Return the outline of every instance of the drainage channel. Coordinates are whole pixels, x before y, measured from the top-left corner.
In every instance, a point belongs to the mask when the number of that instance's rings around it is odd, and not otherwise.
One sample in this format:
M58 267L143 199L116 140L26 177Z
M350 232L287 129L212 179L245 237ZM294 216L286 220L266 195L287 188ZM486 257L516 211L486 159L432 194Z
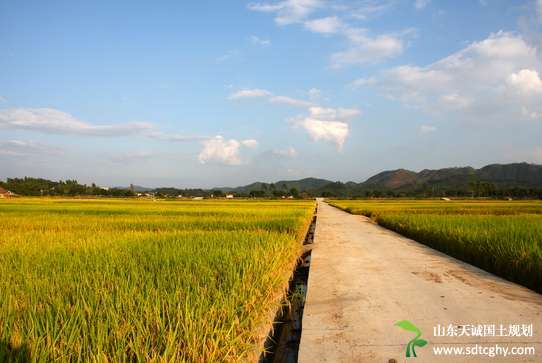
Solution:
M286 302L283 307L277 314L273 323L273 330L267 340L265 345L266 351L260 358L259 363L297 363L298 359L298 353L301 336L302 324L302 319L306 296L311 254L311 245L313 242L316 225L316 215L314 215L303 244L303 253L289 283L289 288L286 298Z

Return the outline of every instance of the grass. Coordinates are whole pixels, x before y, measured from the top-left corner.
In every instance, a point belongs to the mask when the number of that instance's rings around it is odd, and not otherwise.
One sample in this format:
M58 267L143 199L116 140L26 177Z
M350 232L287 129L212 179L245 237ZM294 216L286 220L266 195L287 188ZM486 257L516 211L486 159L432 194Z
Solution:
M329 203L353 214L365 215L383 226L431 247L507 279L521 284L538 292L542 292L542 202L537 201L366 201L333 201Z
M223 201L154 202L150 201L71 201L20 199L0 202L0 292L0 362L237 362L254 360L262 328L269 323L270 312L276 309L300 251L300 241L311 219L315 202L281 201L277 202Z

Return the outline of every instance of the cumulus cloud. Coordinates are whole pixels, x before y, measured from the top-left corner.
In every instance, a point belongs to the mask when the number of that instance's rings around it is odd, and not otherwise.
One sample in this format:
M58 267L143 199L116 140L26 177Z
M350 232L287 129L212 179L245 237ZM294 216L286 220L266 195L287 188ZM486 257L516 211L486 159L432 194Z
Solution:
M337 109L317 107L309 107L310 116L302 120L295 120L293 119L287 120L295 122L293 128L297 129L300 128L304 129L308 138L315 142L324 139L338 152L342 151L344 142L349 133L346 121L357 115L361 114L361 111L352 109Z
M99 126L86 123L77 120L67 113L57 110L45 108L33 109L21 108L11 109L0 110L0 129L8 131L37 131L50 134L59 134L79 136L97 136L114 137L146 134L158 127L150 123L136 122L121 124Z
M475 42L464 49L452 55L425 67L409 66L401 66L383 71L378 77L357 80L349 86L353 88L365 84L376 86L387 91L389 96L407 99L409 95L418 92L455 92L474 88L479 89L490 85L494 85L515 71L540 65L540 61L536 58L536 49L528 45L522 38L511 33L499 32L480 42Z
M538 95L542 94L542 82L539 73L535 70L524 69L516 73L513 73L507 77L506 82L513 90L516 95L523 97L530 95Z
M201 164L212 163L231 165L240 165L248 163L245 161L241 160L240 146L245 146L251 148L255 148L258 144L256 140L246 140L239 142L233 139L227 141L219 135L212 139L200 141L200 144L204 147L198 156L198 160Z
M245 140L241 142L244 146L251 148L253 148L253 149L257 147L259 143L257 142L259 141L252 139L248 139L250 140Z
M269 91L257 89L252 89L254 90L245 90L239 91L230 95L228 98L229 100L233 100L241 98L248 98L264 96L269 96L273 94Z
M542 61L537 55L536 47L529 45L522 36L501 31L482 41L475 42L454 54L425 67L411 66L400 66L386 70L373 77L359 79L346 87L353 88L365 86L378 88L390 99L397 99L433 114L452 111L467 119L491 116L497 118L514 112L519 117L524 107L537 114L542 113L542 105L540 101L542 85L539 74L542 69Z
M271 102L278 103L287 103L295 106L304 107L309 107L314 106L316 105L312 102L294 99L289 97L283 96L274 96L276 97L272 97L268 100Z

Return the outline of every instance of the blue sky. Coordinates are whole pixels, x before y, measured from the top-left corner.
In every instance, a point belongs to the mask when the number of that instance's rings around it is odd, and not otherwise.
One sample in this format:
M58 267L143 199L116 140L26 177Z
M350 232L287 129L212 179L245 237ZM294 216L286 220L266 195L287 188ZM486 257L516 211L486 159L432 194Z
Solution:
M380 171L404 168L415 171L458 166L480 167L493 163L528 162L542 165L542 1L499 0L442 1L432 0L385 0L333 1L318 0L254 1L32 1L0 1L0 179L28 176L56 180L75 179L81 183L114 186L134 184L150 187L206 188L245 185L256 181L269 182L315 177L344 182L361 182Z

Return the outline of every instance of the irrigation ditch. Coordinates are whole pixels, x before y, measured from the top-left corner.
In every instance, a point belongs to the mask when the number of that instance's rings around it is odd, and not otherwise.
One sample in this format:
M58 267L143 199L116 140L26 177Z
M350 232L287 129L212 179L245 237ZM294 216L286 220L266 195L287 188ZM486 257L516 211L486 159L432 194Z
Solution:
M300 258L289 282L288 290L281 308L277 312L270 331L264 345L265 351L260 355L259 363L297 363L302 329L302 320L307 289L312 247L316 225L316 209L304 239L302 254Z

